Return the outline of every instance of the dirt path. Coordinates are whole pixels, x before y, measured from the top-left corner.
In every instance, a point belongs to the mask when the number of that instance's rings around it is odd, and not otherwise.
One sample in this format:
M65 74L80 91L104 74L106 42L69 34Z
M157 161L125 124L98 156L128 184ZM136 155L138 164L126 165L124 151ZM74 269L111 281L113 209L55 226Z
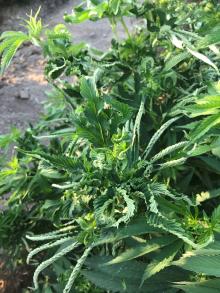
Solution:
M12 126L22 128L37 119L42 108L41 102L45 100L46 96L45 92L49 87L44 79L43 72L44 62L38 49L31 45L22 47L18 52L9 69L0 80L0 134L8 132ZM56 0L52 1L34 1L35 5L15 5L9 8L0 8L0 16L5 15L0 26L0 33L6 30L19 30L19 24L26 13L30 12L31 8L36 11L40 4L42 5L41 12L44 24L48 24L51 27L63 21L63 16L65 12L71 12L74 3L75 6L79 1L70 1ZM73 35L73 41L78 42L83 40L100 49L104 49L108 48L112 36L110 27L107 21L99 22L88 22L78 25L72 25L68 26Z

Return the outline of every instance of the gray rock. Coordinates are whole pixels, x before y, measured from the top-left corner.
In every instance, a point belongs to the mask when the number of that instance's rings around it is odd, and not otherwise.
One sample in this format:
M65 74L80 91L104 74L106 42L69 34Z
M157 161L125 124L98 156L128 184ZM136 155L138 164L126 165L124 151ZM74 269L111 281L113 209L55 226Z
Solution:
M28 89L21 89L19 92L19 94L17 96L18 99L26 100L30 99L30 94Z

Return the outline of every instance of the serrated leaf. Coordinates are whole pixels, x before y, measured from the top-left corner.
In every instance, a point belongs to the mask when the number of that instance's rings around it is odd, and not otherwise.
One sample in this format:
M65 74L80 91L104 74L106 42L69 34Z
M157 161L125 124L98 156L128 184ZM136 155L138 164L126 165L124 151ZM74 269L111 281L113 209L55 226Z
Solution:
M146 280L155 274L159 272L165 268L166 267L170 265L176 255L183 244L183 242L181 241L177 241L166 247L164 249L163 247L160 253L154 257L154 258L147 266L144 272L142 279L141 285L143 285L144 281Z
M98 94L97 92L96 85L93 78L89 77L90 78L82 78L81 81L80 90L80 94L87 100L96 100Z
M148 224L163 230L170 233L170 234L174 235L180 239L187 243L191 246L195 248L199 248L201 246L200 245L195 243L193 238L191 234L182 227L181 223L178 222L173 219L169 219L155 214L150 214L147 218L147 222Z
M4 39L8 39L15 38L13 39L24 38L28 38L28 36L24 33L20 31L6 31L2 33L0 37L0 41Z
M157 142L166 129L173 123L179 119L181 117L177 117L173 118L164 123L155 133L150 140L144 152L144 158L145 160L151 151L156 142Z
M210 129L214 127L220 123L220 113L216 113L218 114L215 114L202 120L194 130L190 132L190 137L192 142L194 142L199 139L207 133Z
M11 61L21 44L26 41L29 40L29 36L24 33L19 31L19 32L8 31L8 32L3 33L0 38L0 54L2 54L1 63L1 74L3 74L6 69L9 65Z
M218 95L213 95L211 96L207 96L201 99L196 100L196 104L188 106L185 107L184 112L185 110L188 112L189 112L190 117L196 117L202 115L206 115L215 114L219 113L220 105L220 96Z
M63 155L51 155L41 152L34 152L25 151L21 149L17 148L18 151L39 160L43 160L47 162L56 168L60 168L71 172L75 171L79 169L79 167L82 167L81 162L72 157L70 157Z
M29 264L31 259L37 254L43 251L60 245L71 240L73 238L69 237L65 237L67 238L62 238L53 242L47 243L40 246L36 248L29 253L27 257L27 264Z
M41 262L36 269L34 273L33 280L34 285L35 289L38 289L39 285L38 284L38 278L40 273L49 266L55 262L60 258L64 256L73 250L80 245L78 244L80 243L72 241L72 243L63 249L59 251L59 252L55 254L50 258L45 261Z
M207 252L205 249L199 252L198 254L197 251L193 252L188 252L181 257L178 261L173 262L173 264L187 270L197 273L202 273L206 275L220 277L220 265L219 267L220 259L220 250L216 250L216 253L210 254L208 250Z
M176 240L176 237L172 236L164 236L160 237L151 239L144 244L136 245L138 246L129 249L124 252L120 255L115 258L106 264L106 265L110 265L128 261L138 257L142 256L158 249L167 245L168 245Z
M83 271L82 274L98 287L103 288L112 292L123 292L132 293L137 292L141 293L164 292L170 287L170 283L173 282L184 279L184 280L188 280L187 274L183 271L177 269L173 270L170 267L153 276L150 280L146 280L142 288L139 287L140 281L146 266L143 262L139 262L134 260L123 263L113 265L105 266L103 264L112 260L112 257L102 256L93 256L87 260L87 264L90 270Z
M189 293L218 293L220 290L220 279L212 279L210 280L204 280L196 282L179 282L174 284L173 287L175 288L182 289L184 292Z
M100 239L95 243L98 245L119 241L128 237L132 236L136 236L149 233L158 233L162 231L158 228L155 228L151 226L146 223L146 217L142 216L132 220L129 224L124 226L125 227L120 227L117 229L107 229Z
M161 151L152 158L151 161L153 163L159 160L165 156L166 156L180 149L185 147L190 142L186 141L182 141L182 142L177 143L173 145L169 146Z
M116 188L117 192L122 196L126 204L126 212L117 220L118 221L111 226L115 227L114 226L118 227L120 223L127 223L129 219L133 217L134 215L135 209L136 211L136 206L134 200L130 199L126 191L121 188Z

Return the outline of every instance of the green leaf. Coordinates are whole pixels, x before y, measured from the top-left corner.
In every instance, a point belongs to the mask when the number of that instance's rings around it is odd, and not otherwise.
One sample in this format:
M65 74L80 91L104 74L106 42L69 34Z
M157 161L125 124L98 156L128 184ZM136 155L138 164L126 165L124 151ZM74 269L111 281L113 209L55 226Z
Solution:
M180 249L183 244L183 242L181 241L177 241L171 244L172 245L167 246L160 251L147 266L144 272L142 279L141 285L143 285L144 281L152 276L157 273L164 269L165 267L169 266Z
M23 42L30 40L29 36L28 35L24 33L19 31L19 32L8 31L8 32L3 33L0 38L0 54L2 54L1 63L1 73L2 75L8 66L9 66L12 59Z
M172 236L164 236L160 237L151 239L144 244L136 245L138 246L129 249L124 252L120 255L115 258L106 264L107 265L115 264L128 261L138 257L142 256L158 249L164 246L168 245L176 240L176 237Z
M214 157L204 156L200 156L199 158L205 163L208 168L209 169L214 172L218 174L220 174L220 159Z
M213 229L218 232L220 231L220 204L219 206L215 208L212 214L211 218L211 222L213 226Z
M185 253L178 261L174 261L173 264L187 270L197 273L201 273L209 276L213 276L220 277L220 265L219 267L220 259L220 248L219 246L219 250L212 250L210 251L205 249L197 251L193 251Z
M220 108L220 95L209 95L202 98L203 99L199 99L195 102L199 105L202 105L206 107L209 107Z
M121 4L121 0L111 0L110 2L110 6L112 10L114 15L117 15Z
M89 16L90 12L89 10L86 10L78 12L76 11L74 12L70 15L64 15L64 18L65 22L69 23L78 24L83 22L89 19L90 18Z
M58 246L62 244L71 240L73 238L71 237L65 237L67 238L62 238L54 242L47 243L40 246L36 248L29 253L27 257L27 264L29 264L31 259L34 255L38 254L38 253L51 248L57 246Z
M171 282L173 282L184 279L184 280L188 280L187 274L185 272L175 268L175 270L168 268L153 276L150 280L146 280L141 289L139 286L146 264L134 260L126 262L113 265L106 266L102 264L112 261L112 257L102 256L93 256L87 260L87 264L90 270L82 271L82 273L84 276L98 287L108 290L112 292L121 292L132 293L137 292L141 293L164 292L170 287Z
M96 99L98 95L95 82L93 78L89 77L90 78L82 78L81 81L80 90L80 94L87 100L96 100Z
M20 136L21 135L20 131L16 128L12 128L10 132L11 133L5 134L0 135L0 148L4 148L8 146L12 143L16 141Z
M206 115L215 114L219 113L220 105L220 96L218 95L207 96L201 99L197 99L195 105L186 106L183 110L189 112L189 116L192 117L197 117L202 115Z
M41 262L34 272L33 281L35 289L38 289L38 278L40 273L45 269L52 264L57 260L63 256L67 254L73 250L78 246L79 246L79 243L75 242L72 242L72 243L63 249L56 253L50 258L45 261Z
M20 38L22 39L11 40L10 38L10 43L9 41L6 48L5 46L7 41L4 41L6 42L2 44L2 48L0 48L1 49L3 50L4 48L4 51L2 55L1 62L1 74L3 74L6 69L10 64L12 59L16 53L18 49L21 45L26 39L24 38Z
M113 109L120 113L122 117L121 118L119 121L120 123L124 123L129 120L132 116L133 112L133 109L128 105L115 99L116 98L112 98L108 96L106 98L105 96L105 101L108 105L109 103Z
M149 142L144 152L144 158L145 160L151 151L156 142L157 142L163 133L173 122L177 121L180 117L176 117L174 118L173 118L164 123L156 132L152 137Z
M128 237L132 236L136 236L149 233L158 233L162 231L158 228L155 228L151 226L146 223L146 217L142 216L132 220L129 224L124 226L125 227L120 227L117 229L107 229L103 235L98 241L97 239L96 245L98 245L119 241Z
M197 144L196 146L193 146L192 150L188 151L187 154L188 157L194 157L199 156L203 154L205 154L211 151L211 149L212 149L210 145L201 145Z
M199 59L205 63L213 67L217 72L218 74L219 72L218 67L206 56L205 55L200 53L197 51L192 50L189 48L187 48L188 52L192 54L192 55L198 59Z
M7 32L3 32L0 37L0 41L4 40L5 39L9 39L7 40L14 38L14 39L23 38L27 38L28 36L22 32L20 31L5 31Z
M120 223L126 223L130 220L129 219L133 217L136 209L135 201L130 198L129 197L126 191L127 190L125 190L121 188L116 188L117 192L122 196L126 204L126 211L124 215L118 219L116 223L115 223L112 225L118 227Z
M174 288L182 289L184 292L189 293L219 293L220 291L220 279L213 279L209 280L204 280L196 282L178 282L173 285Z
M219 158L220 158L220 137L218 137L211 145L211 151L213 155Z
M212 128L219 124L220 124L220 113L216 114L215 114L202 120L194 130L190 132L190 137L192 141L193 142L194 142L199 139L203 136Z
M168 71L184 60L190 57L190 54L186 52L182 52L184 53L181 53L173 57L166 62L164 70L167 71Z
M153 163L159 160L165 156L166 156L176 151L185 147L190 142L186 141L182 141L182 142L177 143L173 145L169 146L166 148L162 150L151 159L152 164Z
M147 218L147 222L148 224L161 229L170 233L174 235L180 239L187 243L191 246L195 248L197 248L201 246L195 243L194 244L194 240L191 234L182 227L181 223L178 222L173 219L169 219L155 214L150 214Z
M52 165L54 167L59 169L60 168L63 170L68 170L66 171L72 172L77 170L82 166L80 161L74 158L63 155L51 155L41 152L31 152L25 151L21 149L17 148L18 151L25 154L37 159L45 161Z
M198 41L197 46L197 47L201 48L205 48L211 45L216 44L220 42L220 27L219 25L215 27L214 26L211 31L207 33L207 35Z
M48 134L48 135L34 136L34 138L39 139L44 139L48 138L49 139L53 138L62 137L68 136L71 137L73 136L75 132L75 128L69 127L71 128L63 128L65 129L55 131Z

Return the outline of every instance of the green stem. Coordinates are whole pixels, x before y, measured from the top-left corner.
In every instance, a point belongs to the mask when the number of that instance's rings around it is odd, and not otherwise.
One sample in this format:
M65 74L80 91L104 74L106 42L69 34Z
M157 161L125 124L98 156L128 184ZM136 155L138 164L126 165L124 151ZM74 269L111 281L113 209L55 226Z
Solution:
M121 19L122 20L120 20L123 27L129 39L131 39L131 35L127 26L122 16Z
M119 40L119 39L116 27L116 22L114 18L109 18L109 20L112 30L114 36L117 41Z

